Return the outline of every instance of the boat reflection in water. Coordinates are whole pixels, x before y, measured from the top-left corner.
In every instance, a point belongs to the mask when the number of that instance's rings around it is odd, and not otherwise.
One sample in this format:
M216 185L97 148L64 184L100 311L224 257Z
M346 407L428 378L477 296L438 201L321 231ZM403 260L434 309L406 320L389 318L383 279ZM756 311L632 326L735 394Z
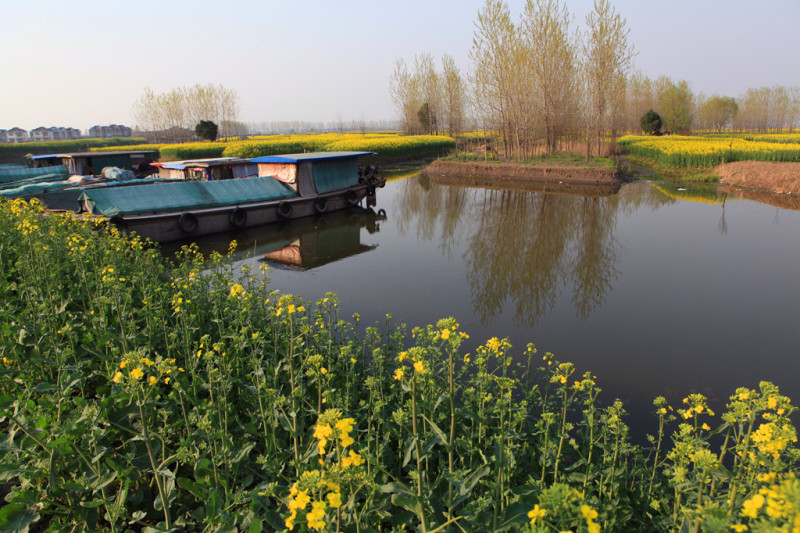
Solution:
M366 245L361 242L362 228L370 234L380 231L380 225L387 217L384 210L376 211L355 206L348 209L289 221L278 224L271 224L239 231L213 235L193 240L200 252L206 256L212 253L227 254L232 240L237 242L236 250L229 257L234 262L257 257L274 268L305 271L375 249L377 245ZM182 243L161 244L162 253L169 257L180 250Z

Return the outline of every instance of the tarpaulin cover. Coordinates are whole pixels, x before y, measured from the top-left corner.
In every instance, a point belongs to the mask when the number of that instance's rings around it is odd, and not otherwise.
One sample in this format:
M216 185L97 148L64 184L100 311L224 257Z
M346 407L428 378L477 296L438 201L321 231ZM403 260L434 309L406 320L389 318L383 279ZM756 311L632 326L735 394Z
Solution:
M312 162L317 193L326 193L356 185L358 184L358 175L357 160L354 158L342 158L317 161Z
M85 190L81 197L91 213L111 217L117 215L134 215L217 207L290 198L298 196L294 190L270 176L214 181L192 181Z
M125 169L117 167L104 167L101 172L100 175L104 178L116 181L128 181L136 179L135 174L130 170Z
M0 191L0 195L10 198L23 197L39 193L50 191L63 189L72 186L73 184L65 180L65 181L56 182L48 181L36 183L27 183L14 188L6 188Z
M0 183L8 183L27 179L44 175L68 175L67 168L63 165L58 165L56 166L51 166L35 168L4 168L0 169Z

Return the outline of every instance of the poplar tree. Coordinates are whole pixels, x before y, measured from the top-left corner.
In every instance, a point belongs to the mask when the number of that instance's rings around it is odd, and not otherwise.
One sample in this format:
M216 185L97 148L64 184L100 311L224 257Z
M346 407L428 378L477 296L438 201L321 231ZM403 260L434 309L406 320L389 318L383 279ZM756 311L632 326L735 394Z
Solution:
M561 6L557 0L527 0L523 14L524 48L529 60L527 64L530 70L535 107L529 110L539 115L531 118L541 123L547 152L551 153L557 150L559 140L574 122L579 94L577 64L577 47L574 36L570 32L570 16L566 6Z
M587 15L586 20L588 31L584 45L584 66L586 89L586 102L588 115L586 120L587 136L587 158L591 155L593 142L599 157L603 137L611 124L611 111L621 108L624 100L625 80L634 54L632 46L628 41L629 31L626 27L626 21L618 14L607 0L595 0L592 12Z

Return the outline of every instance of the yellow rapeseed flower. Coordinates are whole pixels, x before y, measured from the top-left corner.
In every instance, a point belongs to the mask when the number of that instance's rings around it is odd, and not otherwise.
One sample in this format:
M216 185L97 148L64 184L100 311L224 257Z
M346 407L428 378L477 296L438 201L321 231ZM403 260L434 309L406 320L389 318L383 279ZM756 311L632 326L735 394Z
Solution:
M421 361L417 361L413 364L416 373L421 375L425 373L425 367L423 362Z
M395 370L394 379L397 380L402 380L404 376L404 369L402 368L398 368Z
M342 505L341 498L341 494L338 492L329 492L326 496L329 503L332 508L338 508Z
M112 379L113 382L115 383L119 383L122 377L122 372L116 372L116 373Z
M758 510L763 506L765 502L765 498L760 494L756 494L751 499L745 500L743 504L743 508L741 512L741 516L752 518L756 518L758 514Z
M534 525L538 519L546 515L547 511L542 508L541 509L537 503L532 510L527 513L528 518L530 518L530 525Z
M133 369L130 374L132 378L136 379L137 380L142 378L144 374L141 368L137 367L137 368Z
M325 516L325 509L327 505L324 501L316 501L312 503L312 510L306 514L306 520L307 518L309 528L317 530L323 530L326 524L323 520Z
M580 509L582 515L587 521L591 521L595 520L598 516L598 512L587 505L583 504Z

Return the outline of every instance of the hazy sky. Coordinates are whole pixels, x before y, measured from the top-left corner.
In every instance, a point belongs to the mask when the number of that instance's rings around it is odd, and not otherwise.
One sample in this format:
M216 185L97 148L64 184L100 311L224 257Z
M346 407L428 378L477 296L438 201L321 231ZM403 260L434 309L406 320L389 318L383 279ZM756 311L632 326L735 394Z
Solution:
M130 109L146 86L160 93L182 86L215 83L237 91L242 101L241 120L248 122L295 120L331 122L396 118L389 94L389 79L397 57L412 61L415 54L452 55L465 75L471 67L469 55L476 16L484 0L348 0L342 1L278 0L212 2L204 0L75 1L35 0L3 2L3 45L0 49L0 128L50 126L86 128L113 123L135 126ZM747 88L771 85L800 86L800 0L611 0L626 21L637 53L633 65L652 79L661 75L687 80L696 93L740 96ZM568 0L566 4L581 29L592 4L591 0ZM516 21L526 0L508 0Z

